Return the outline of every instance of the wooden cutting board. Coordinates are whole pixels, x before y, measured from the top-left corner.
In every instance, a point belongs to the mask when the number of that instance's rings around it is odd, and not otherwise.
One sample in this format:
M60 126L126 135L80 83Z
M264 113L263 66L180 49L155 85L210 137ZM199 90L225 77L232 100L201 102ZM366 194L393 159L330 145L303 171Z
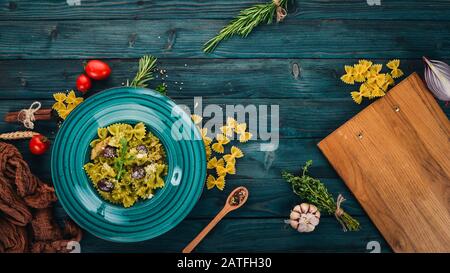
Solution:
M450 252L450 122L418 75L413 74L388 92L386 96L378 100L370 105L319 143L318 146L359 201L369 216L395 252Z

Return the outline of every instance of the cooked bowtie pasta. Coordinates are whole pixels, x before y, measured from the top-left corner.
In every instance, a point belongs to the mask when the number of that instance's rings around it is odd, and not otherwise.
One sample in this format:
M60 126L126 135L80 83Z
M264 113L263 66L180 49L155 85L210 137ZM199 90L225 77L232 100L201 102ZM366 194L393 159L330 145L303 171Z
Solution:
M146 132L144 123L138 123L134 126L127 124L117 123L104 128L98 128L98 138L91 142L91 161L84 165L84 169L99 193L105 200L128 207L132 206L140 199L147 199L152 198L156 189L164 187L164 178L167 174L167 166L164 148L159 139L149 132Z

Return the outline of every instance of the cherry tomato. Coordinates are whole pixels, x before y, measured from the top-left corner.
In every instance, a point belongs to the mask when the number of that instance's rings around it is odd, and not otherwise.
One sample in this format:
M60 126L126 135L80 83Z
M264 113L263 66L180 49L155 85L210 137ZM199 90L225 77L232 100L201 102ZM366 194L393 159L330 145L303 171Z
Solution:
M50 141L44 136L40 134L37 134L32 137L29 143L29 148L32 154L39 155L41 155L47 151L50 146Z
M88 91L91 88L92 84L91 79L87 76L84 74L80 74L82 75L79 75L76 81L76 86L79 91L84 93Z
M86 64L85 69L86 74L92 79L99 80L103 80L109 77L110 73L111 73L111 69L108 64L102 61L98 60L91 60Z

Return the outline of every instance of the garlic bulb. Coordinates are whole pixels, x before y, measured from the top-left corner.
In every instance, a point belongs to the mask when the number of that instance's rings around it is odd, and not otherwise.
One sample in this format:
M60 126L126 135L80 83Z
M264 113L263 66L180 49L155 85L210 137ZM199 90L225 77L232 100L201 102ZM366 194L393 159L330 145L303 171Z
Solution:
M291 225L291 227L295 229L299 232L312 232L319 223L320 217L320 213L316 206L311 204L303 203L302 204L295 206L293 210L291 211L290 218L287 222Z

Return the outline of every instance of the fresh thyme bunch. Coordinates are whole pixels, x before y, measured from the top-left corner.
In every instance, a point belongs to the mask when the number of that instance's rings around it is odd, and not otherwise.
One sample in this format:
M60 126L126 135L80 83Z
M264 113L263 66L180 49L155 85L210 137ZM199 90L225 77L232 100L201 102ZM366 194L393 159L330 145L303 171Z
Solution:
M292 185L293 192L308 202L317 206L319 210L324 211L331 215L335 215L336 218L342 226L344 231L355 231L359 230L360 226L359 222L353 218L340 207L342 202L346 200L340 194L336 202L328 191L324 184L320 180L307 175L308 168L312 165L312 160L308 160L305 165L301 176L294 176L293 174L283 171L282 176L286 181Z
M229 38L235 35L245 37L251 33L254 28L263 23L271 25L275 16L278 23L280 21L286 16L286 8L288 0L273 0L272 2L265 4L259 4L243 10L239 13L237 17L233 20L219 32L219 34L204 44L203 51L207 53L213 52L220 42Z

